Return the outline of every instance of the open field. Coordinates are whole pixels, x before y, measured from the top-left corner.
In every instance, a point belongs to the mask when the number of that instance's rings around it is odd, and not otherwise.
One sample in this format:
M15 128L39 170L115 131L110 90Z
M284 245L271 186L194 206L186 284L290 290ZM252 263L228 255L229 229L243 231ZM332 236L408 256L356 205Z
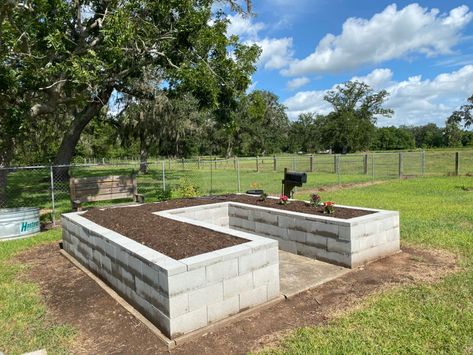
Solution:
M278 340L277 345L263 351L267 353L390 353L394 352L431 353L470 353L473 348L473 212L473 192L467 190L473 187L473 177L431 177L422 179L396 180L381 184L322 193L322 198L344 204L399 210L401 214L401 237L403 245L448 250L458 256L460 271L436 283L422 282L385 291L371 296L355 308L339 314L326 325L297 329L287 337ZM41 298L38 287L21 278L28 270L17 264L12 264L12 258L17 252L60 238L60 231L50 231L30 239L2 243L0 251L0 305L0 350L11 354L46 346L51 353L67 352L74 340L74 328L48 321L44 302ZM299 194L302 199L308 195Z
M195 187L200 195L231 193L255 188L262 189L271 194L279 194L281 190L281 181L284 169L308 172L308 181L301 191L315 190L323 186L334 186L342 184L352 184L386 180L399 179L400 152L385 152L372 154L330 155L317 155L313 157L311 170L311 156L302 155L271 157L207 160L202 159L184 160L168 160L149 163L148 174L138 174L138 192L144 195L147 202L160 200L163 196L163 187L172 192L171 197L182 197L186 186ZM8 174L7 189L7 201L2 207L16 207L33 206L40 207L46 211L43 219L50 220L52 216L47 212L52 210L50 167L12 170ZM404 178L455 175L455 151L433 151L402 152L401 174ZM117 175L125 175L138 170L139 164L135 162L123 162L118 165L73 166L70 170L70 174L75 177ZM55 216L70 210L69 191L68 183L54 180ZM460 150L459 171L460 175L473 174L473 150ZM94 205L107 205L111 202L101 202ZM274 170L274 158L277 162Z

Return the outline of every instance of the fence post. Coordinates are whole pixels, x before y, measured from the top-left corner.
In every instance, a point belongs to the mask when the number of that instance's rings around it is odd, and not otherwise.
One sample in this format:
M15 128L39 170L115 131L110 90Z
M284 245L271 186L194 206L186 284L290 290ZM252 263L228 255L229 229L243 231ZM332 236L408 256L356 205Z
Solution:
M337 163L338 163L337 159L337 155L335 153L334 155L334 173L337 174L338 170L338 168Z
M364 174L367 175L368 173L368 154L366 154L365 153L363 162L364 170Z
M309 166L309 171L312 172L313 172L313 163L314 159L313 155L310 155L309 162L310 163Z
M337 182L339 186L341 182L340 175L340 155L336 155L336 166Z
M277 162L276 157L277 156L273 155L273 171L276 171L277 169Z
M256 172L259 172L259 160L257 155L256 158Z
M198 169L200 169L200 162L201 158L199 155L197 163Z
M399 154L399 159L398 174L400 179L402 178L403 174L403 154L401 151Z
M372 182L374 182L375 178L375 153L372 153L372 159L371 163L372 173Z
M209 194L212 195L213 187L213 163L211 159L210 162L210 190Z
M162 164L162 181L163 191L166 191L166 187L165 174L165 162L163 159Z
M182 163L182 169L185 170L185 162L184 158L181 159Z
M421 152L421 174L423 178L425 175L425 152L423 149Z
M217 157L214 157L214 161L215 169L217 169Z
M234 169L235 171L237 169L236 158L235 154L233 157L233 161Z
M455 152L455 176L459 176L460 174L460 157L459 152Z
M241 188L240 173L240 167L239 160L240 159L236 160L237 179L237 190L239 194L241 192Z
M50 182L51 192L52 210L52 222L54 227L56 227L55 216L55 193L53 172L53 168L54 167L50 166Z

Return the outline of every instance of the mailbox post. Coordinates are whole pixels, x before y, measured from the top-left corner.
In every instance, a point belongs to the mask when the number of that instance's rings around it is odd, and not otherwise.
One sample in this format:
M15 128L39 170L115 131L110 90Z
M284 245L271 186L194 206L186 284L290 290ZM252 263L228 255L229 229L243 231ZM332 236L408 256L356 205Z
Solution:
M307 183L307 175L306 173L294 172L289 172L286 167L284 170L284 178L282 181L282 193L288 197L292 197L294 187L299 187L303 185L303 183Z

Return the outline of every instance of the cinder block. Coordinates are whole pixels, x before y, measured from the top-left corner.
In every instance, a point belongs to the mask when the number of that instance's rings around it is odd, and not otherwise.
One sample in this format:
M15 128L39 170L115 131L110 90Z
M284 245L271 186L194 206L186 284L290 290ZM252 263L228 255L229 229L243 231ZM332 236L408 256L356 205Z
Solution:
M238 263L239 261L237 257L233 259L221 261L215 264L209 265L205 267L206 271L206 278L208 284L219 282L225 279L233 278L238 275L239 271Z
M227 299L239 294L241 292L245 290L254 289L253 276L251 272L250 273L244 274L231 279L225 280L223 282L224 299Z
M314 225L315 230L310 231L315 234L327 237L336 238L338 237L338 225L336 224L325 223L320 221L317 221Z
M216 251L189 257L179 261L187 266L187 270L189 271L197 269L221 262L223 260L223 256Z
M278 223L279 227L289 229L293 229L295 226L295 219L294 217L278 215Z
M283 228L276 225L277 226L272 225L268 225L267 227L267 231L269 235L277 238L282 239L288 240L288 230L287 228Z
M260 269L254 270L253 273L253 279L255 287L259 287L260 286L268 283L274 280L279 279L279 264L273 264Z
M161 284L161 281L159 271L153 268L148 264L141 262L141 277L144 281L147 284L154 288L163 288ZM167 277L163 277L163 281L165 278L167 281Z
M246 291L240 293L240 310L244 310L249 308L263 303L267 301L267 285L263 285L254 289Z
M316 249L317 254L316 259L326 262L333 263L337 265L349 267L351 266L351 256L348 254L343 254L335 252L331 252L324 250Z
M178 295L173 296L168 299L169 305L169 309L168 313L170 318L174 318L184 314L190 312L189 298L189 294L187 293L183 293Z
M164 290L167 291L171 297L178 294L202 287L205 285L206 279L206 275L205 268L198 269L179 274L174 275L168 277L168 281L167 286L164 282L162 285L160 279L160 285L168 288Z
M135 282L135 278L134 275L127 270L123 268L121 268L122 278L122 282L126 284L127 286L128 287L133 290L136 290Z
M270 213L266 211L263 211L260 213L260 217L262 221L266 224L273 225L278 225L278 216L275 214Z
M169 315L169 309L170 307L169 302L169 298L167 297L156 288L152 287L142 280L138 278L135 278L135 290L137 294L151 304L160 309L166 314Z
M111 259L108 256L104 255L101 258L101 264L104 269L108 272L111 273L112 271L111 263Z
M320 249L326 249L327 247L327 243L329 238L319 235L311 233L307 233L306 236L306 240L305 244Z
M226 299L216 303L208 304L208 322L214 322L225 318L234 314L238 313L239 309L239 295Z
M171 338L175 338L179 335L184 334L193 330L206 326L208 322L207 317L207 309L208 308L204 307L197 310L182 315L175 318L170 318Z
M342 240L349 241L351 240L351 227L349 226L343 226L339 225L339 231L338 238Z
M239 269L238 271L239 275L245 274L251 272L256 269L258 269L268 264L266 249L262 249L255 252L251 254L239 257L238 264Z
M191 312L199 308L216 303L223 301L223 282L219 283L204 287L205 288L195 290L188 293L189 303L189 308Z
M332 238L328 238L327 243L327 250L330 252L336 252L338 253L347 254L351 253L351 243L346 241L341 240Z
M297 252L296 253L303 256L310 258L317 259L318 254L319 254L321 249L315 247L307 245L307 244L296 243ZM322 250L326 250L324 249L322 249Z
M294 229L290 229L289 231L288 229L288 239L294 241L300 242L301 243L305 243L307 238L307 233L305 232L299 231Z
M137 276L142 277L142 261L133 255L129 254L128 257L127 264L130 272Z

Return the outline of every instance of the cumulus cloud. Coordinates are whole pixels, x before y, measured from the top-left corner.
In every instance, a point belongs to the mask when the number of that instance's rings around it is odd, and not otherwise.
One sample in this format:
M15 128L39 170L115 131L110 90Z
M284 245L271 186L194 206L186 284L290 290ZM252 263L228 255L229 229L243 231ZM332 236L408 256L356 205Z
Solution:
M430 9L424 8L417 4L411 4L399 10L393 3L380 13L374 15L371 19L349 18L344 22L341 35L327 34L319 43L314 52L302 60L295 60L287 69L283 70L283 74L291 76L298 76L313 73L339 72L360 67L367 64L374 64L419 53L429 56L452 53L452 49L460 39L460 31L473 19L473 14L466 5L452 9L448 14L441 14L438 9Z
M414 76L402 81L394 81L391 69L377 69L363 77L353 77L352 80L364 81L377 90L385 89L391 94L385 106L392 108L395 112L392 118L379 118L378 125L418 125L433 122L439 125L443 125L447 117L456 109L464 103L466 98L471 96L473 92L473 65L467 65L456 71L441 74L432 79L424 79L420 76ZM316 91L302 91L287 99L284 103L288 109L288 114L293 120L302 112L314 112L325 114L331 111L331 106L322 99L328 90L320 90Z
M263 66L266 69L280 69L288 65L288 64L292 59L293 54L292 47L292 38L266 38L262 40L254 42L262 48L262 53L259 59L259 64Z
M310 79L306 77L301 77L293 79L289 81L288 80L287 87L288 89L293 90L294 90L307 84L310 82Z
M247 16L235 15L228 15L227 18L230 22L227 29L227 35L238 35L241 39L249 41L256 41L258 38L258 32L265 28L264 24L260 22L253 22L252 18Z
M261 38L260 31L266 27L263 23L257 22L253 22L252 18L239 15L235 15L233 16L228 16L230 23L227 30L227 35L238 35L242 41L248 44L257 44L262 50L258 63L258 66L267 69L280 69L288 66L293 60L293 41L292 37L276 38Z

